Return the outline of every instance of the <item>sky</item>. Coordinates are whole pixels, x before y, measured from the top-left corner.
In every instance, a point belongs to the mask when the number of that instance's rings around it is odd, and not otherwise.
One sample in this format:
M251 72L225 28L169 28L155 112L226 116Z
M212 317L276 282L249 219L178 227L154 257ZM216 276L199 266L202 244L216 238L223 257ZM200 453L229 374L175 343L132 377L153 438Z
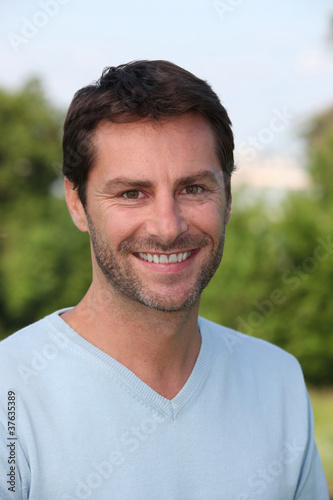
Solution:
M104 68L139 59L164 59L172 61L208 81L219 96L232 119L236 146L236 158L250 162L271 155L301 158L304 144L298 138L313 115L333 105L333 40L329 40L330 26L333 10L332 0L284 0L268 2L264 0L169 0L165 2L149 0L17 0L10 2L0 1L1 12L0 33L0 87L16 90L29 78L36 76L41 79L47 95L53 103L66 110L76 90L98 79Z

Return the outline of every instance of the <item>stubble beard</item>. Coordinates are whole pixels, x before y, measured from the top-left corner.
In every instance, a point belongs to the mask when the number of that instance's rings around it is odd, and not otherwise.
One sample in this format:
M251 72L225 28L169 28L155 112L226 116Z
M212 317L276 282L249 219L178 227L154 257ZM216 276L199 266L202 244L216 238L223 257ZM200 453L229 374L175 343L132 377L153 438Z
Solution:
M225 235L225 224L216 249L212 248L209 258L201 268L196 281L186 293L178 294L171 292L169 297L161 296L148 288L146 283L136 276L133 266L129 263L121 265L118 259L90 218L87 213L91 243L97 263L107 281L113 290L132 300L159 311L168 312L175 312L189 309L207 286L214 275L221 261L223 254ZM151 238L133 242L129 240L122 242L119 247L119 256L125 256L143 250L152 252L169 253L175 250L179 251L191 248L202 248L210 243L209 237L185 236L168 246L162 245ZM170 275L165 277L172 287L174 277Z

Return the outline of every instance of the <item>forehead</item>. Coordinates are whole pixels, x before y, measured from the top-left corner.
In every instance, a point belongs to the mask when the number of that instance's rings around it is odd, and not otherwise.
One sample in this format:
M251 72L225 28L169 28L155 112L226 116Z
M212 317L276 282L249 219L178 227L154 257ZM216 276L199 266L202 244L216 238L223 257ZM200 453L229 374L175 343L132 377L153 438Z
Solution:
M216 152L216 146L214 134L210 125L204 118L197 114L188 113L162 121L140 121L132 123L113 123L106 121L100 122L94 134L95 157L94 168L105 175L114 173L127 175L132 173L145 175L159 175L163 173L187 175L201 168L206 169L209 164L214 170L222 171Z

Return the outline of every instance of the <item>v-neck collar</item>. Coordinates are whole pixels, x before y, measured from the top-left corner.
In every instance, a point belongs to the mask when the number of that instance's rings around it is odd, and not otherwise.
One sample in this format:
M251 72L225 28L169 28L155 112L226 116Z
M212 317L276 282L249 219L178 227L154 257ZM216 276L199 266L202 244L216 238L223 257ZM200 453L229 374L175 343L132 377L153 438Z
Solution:
M125 366L86 340L74 330L59 315L68 310L67 308L55 312L45 318L53 328L51 334L59 336L59 333L64 336L64 340L78 351L82 351L97 363L104 366L114 379L130 393L135 399L139 400L144 404L172 419L176 419L179 414L196 396L200 391L206 380L213 362L214 352L208 328L203 318L198 317L198 325L202 340L199 353L193 369L188 379L183 387L173 399L169 400L160 395Z

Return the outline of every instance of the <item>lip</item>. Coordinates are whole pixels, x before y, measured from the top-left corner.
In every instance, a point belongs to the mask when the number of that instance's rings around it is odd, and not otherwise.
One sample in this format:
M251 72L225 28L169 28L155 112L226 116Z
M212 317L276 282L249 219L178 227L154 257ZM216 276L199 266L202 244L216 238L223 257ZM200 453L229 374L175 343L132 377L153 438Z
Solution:
M140 252L143 253L154 253L160 255L167 255L169 256L175 253L186 252L186 251L191 252L191 256L185 260L180 262L164 264L162 263L157 263L146 261L140 258L139 253L133 253L132 255L138 260L146 267L156 272L165 273L163 274L170 273L176 273L181 271L189 266L192 262L200 250L199 248L192 250L182 250L177 252L175 251L168 253L164 252Z

